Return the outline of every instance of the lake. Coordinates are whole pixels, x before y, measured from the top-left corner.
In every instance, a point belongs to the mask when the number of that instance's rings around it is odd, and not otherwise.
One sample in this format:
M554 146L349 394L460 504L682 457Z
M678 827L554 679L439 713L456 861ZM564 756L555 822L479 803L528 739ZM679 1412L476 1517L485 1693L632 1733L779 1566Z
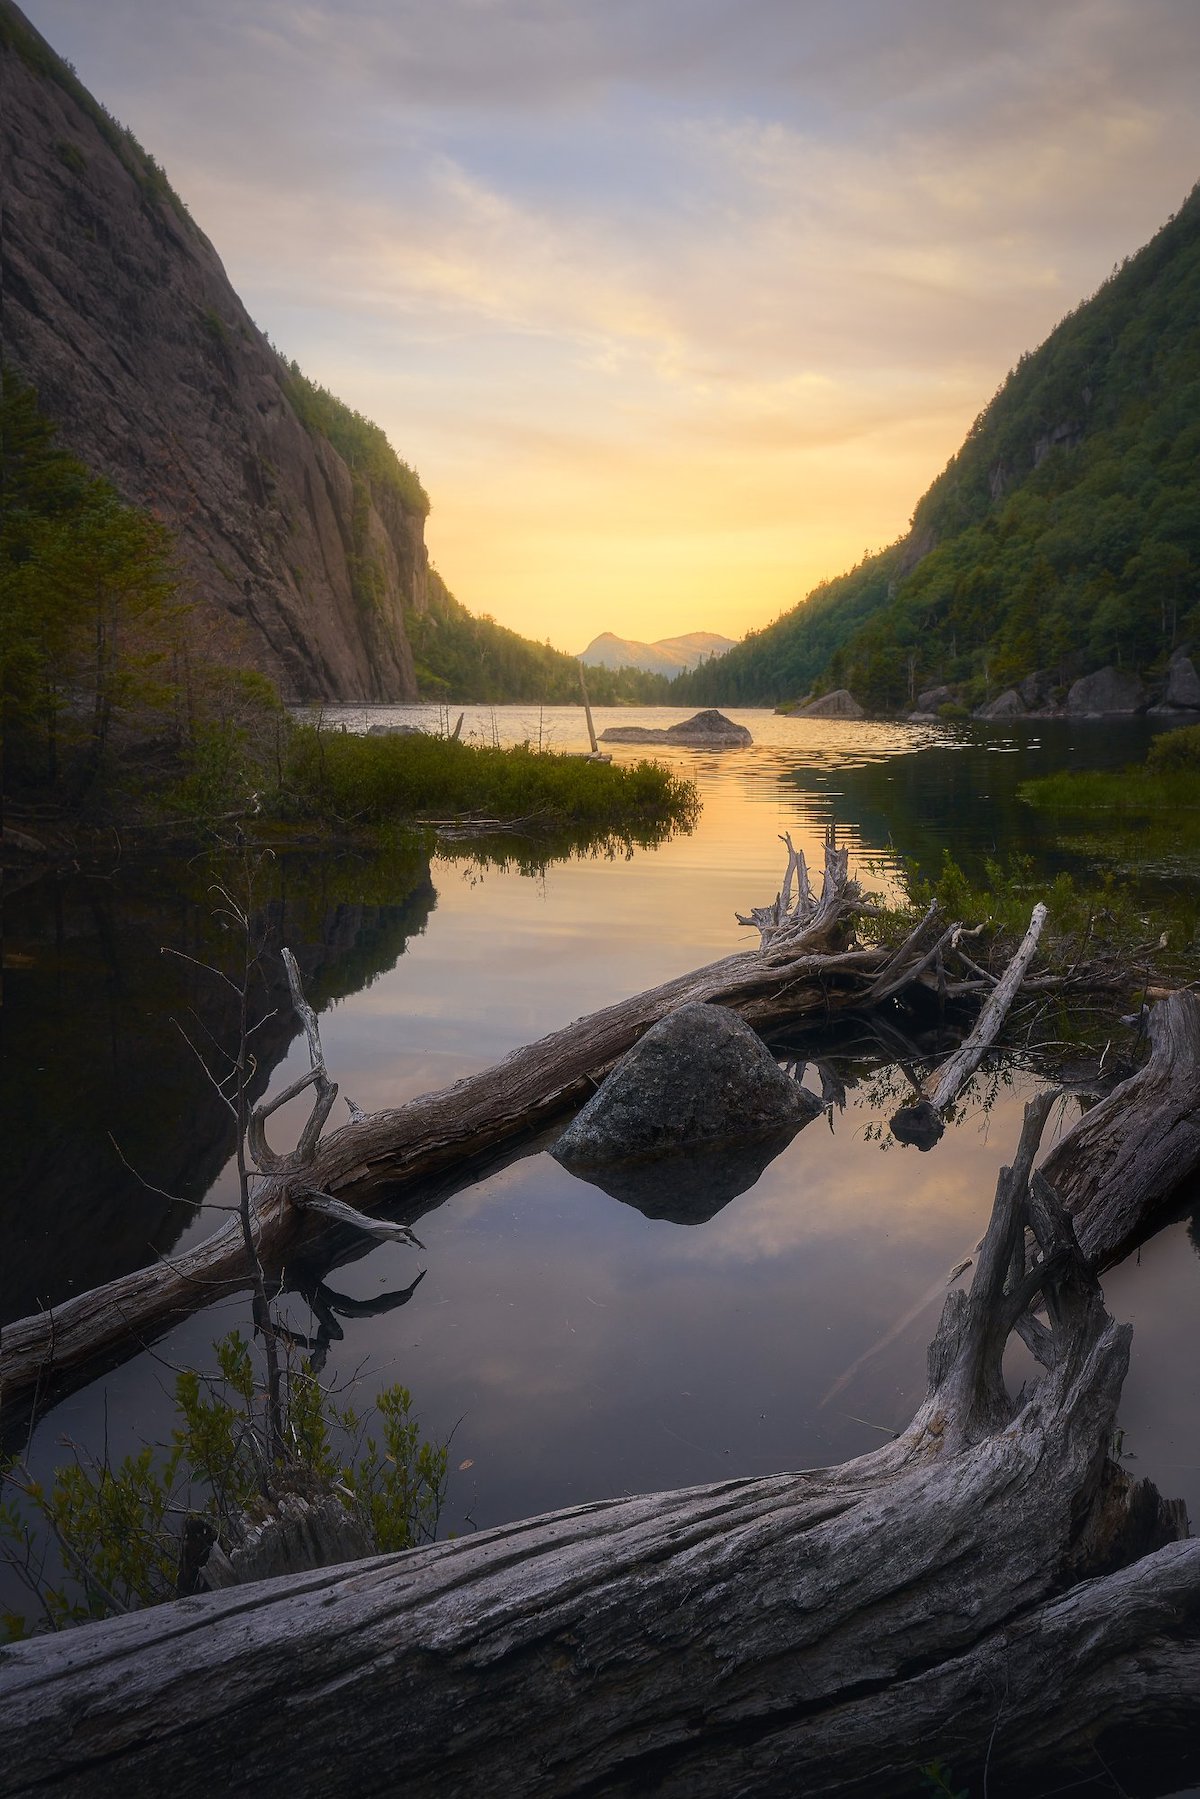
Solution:
M754 1183L702 1224L653 1219L568 1174L542 1150L444 1197L425 1195L416 1229L423 1246L341 1244L336 1269L298 1270L283 1311L297 1332L317 1331L305 1281L344 1333L328 1343L324 1371L364 1400L379 1386L402 1379L428 1435L453 1438L443 1530L458 1532L605 1496L836 1462L874 1447L906 1423L924 1391L925 1356L952 1270L974 1252L1036 1076L1012 1063L984 1072L945 1140L929 1156L889 1143L885 1126L904 1081L865 1028L793 1047L819 1088L818 1058L846 1085L846 1106L809 1125ZM831 823L867 885L894 892L900 855L934 867L947 844L966 863L1019 848L1048 870L1061 865L1036 817L1015 798L1019 780L1057 766L1118 766L1142 753L1150 726L1089 721L917 726L791 719L751 710L730 712L754 734L754 748L717 753L613 746L619 760L659 754L698 783L705 807L696 831L647 848L541 863L535 841L511 839L506 867L460 843L432 855L281 857L260 875L259 914L276 933L261 1002L280 1009L258 1038L262 1085L276 1090L308 1068L276 964L279 940L297 950L340 1092L368 1111L447 1084L590 1010L756 942L733 918L778 891L785 829L817 864ZM235 1197L228 1119L181 1033L212 1055L231 1040L232 1012L213 979L164 949L229 966L238 946L213 917L212 871L203 861L125 860L116 845L106 867L36 882L6 897L0 1324L198 1239ZM1111 1311L1134 1324L1133 1360L1120 1416L1129 1465L1200 1515L1200 1269L1196 1226L1181 1218L1104 1281ZM48 1412L32 1434L31 1459L42 1469L63 1458L62 1438L120 1451L169 1430L172 1369L211 1361L211 1342L249 1317L245 1297L210 1306ZM586 748L579 709L467 708L464 735ZM679 713L596 710L596 723L672 723ZM324 716L356 729L392 714L349 710ZM437 707L395 709L395 719L439 725ZM272 1128L284 1143L293 1107Z

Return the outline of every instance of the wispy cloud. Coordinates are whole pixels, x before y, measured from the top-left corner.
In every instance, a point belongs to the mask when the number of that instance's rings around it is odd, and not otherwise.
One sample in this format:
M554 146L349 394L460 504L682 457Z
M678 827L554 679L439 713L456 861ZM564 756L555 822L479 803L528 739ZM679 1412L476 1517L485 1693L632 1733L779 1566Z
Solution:
M1200 14L1190 0L909 0L807 0L441 0L309 0L197 0L181 9L153 0L27 0L34 19L169 166L260 323L312 373L379 418L431 487L433 553L464 600L569 649L602 627L644 636L705 626L737 633L901 529L913 502L1009 366L1179 203L1200 168L1200 131L1191 82L1200 49Z

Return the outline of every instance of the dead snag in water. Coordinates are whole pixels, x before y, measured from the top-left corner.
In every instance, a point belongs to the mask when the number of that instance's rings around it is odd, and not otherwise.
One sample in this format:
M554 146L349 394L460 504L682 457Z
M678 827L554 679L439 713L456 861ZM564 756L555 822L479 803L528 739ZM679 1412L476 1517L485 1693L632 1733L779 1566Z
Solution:
M944 1063L931 1073L922 1084L919 1099L899 1109L890 1120L890 1130L900 1142L928 1151L939 1141L944 1131L943 1115L982 1060L1000 1032L1037 947L1046 916L1046 906L1040 902L1034 906L1028 930L1020 946L988 998L971 1033ZM955 935L962 927L954 927L945 940L948 947L955 948Z
M0 1659L0 1758L6 1794L207 1795L215 1766L238 1764L242 1784L268 1799L308 1789L316 1766L326 1799L400 1787L420 1799L493 1790L521 1799L655 1792L673 1799L792 1799L796 1793L901 1799L936 1756L972 1789L1035 1795L1126 1755L1192 1757L1200 1723L1200 1542L1179 1540L1181 1518L1146 1482L1134 1488L1106 1458L1128 1356L1130 1330L1111 1321L1052 1193L1029 1177L1048 1102L1031 1105L1013 1168L1002 1173L972 1290L949 1295L929 1356L929 1392L910 1426L889 1444L841 1467L600 1502L396 1555L206 1595L10 1648ZM1038 1344L1046 1371L1032 1392L1008 1395L1001 1364L1009 1328L1039 1294L1048 1311ZM1030 1228L1042 1259L1026 1276L1021 1245Z

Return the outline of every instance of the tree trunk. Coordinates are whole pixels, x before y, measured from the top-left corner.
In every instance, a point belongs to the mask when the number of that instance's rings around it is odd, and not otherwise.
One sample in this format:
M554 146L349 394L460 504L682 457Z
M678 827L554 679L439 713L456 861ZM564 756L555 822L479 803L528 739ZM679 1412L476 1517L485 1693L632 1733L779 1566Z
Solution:
M1029 1174L1048 1100L1030 1106L1014 1169L1003 1171L971 1294L951 1293L930 1352L930 1392L909 1428L890 1444L842 1467L594 1504L416 1551L196 1597L0 1651L0 1794L208 1795L217 1769L236 1768L239 1787L265 1798L318 1791L327 1799L397 1791L423 1796L677 1795L679 1799L912 1794L922 1765L939 1758L970 1791L1032 1796L1137 1754L1141 1792L1153 1754L1177 1782L1200 1729L1200 1543L1179 1541L1182 1518L1145 1483L1134 1485L1107 1458L1131 1332L1110 1320L1049 1188ZM1033 1393L1009 1398L1000 1366L1009 1329L1039 1289L1049 1315L1037 1345L1048 1372ZM1022 1274L1025 1225L1034 1231L1043 1261L1031 1277Z

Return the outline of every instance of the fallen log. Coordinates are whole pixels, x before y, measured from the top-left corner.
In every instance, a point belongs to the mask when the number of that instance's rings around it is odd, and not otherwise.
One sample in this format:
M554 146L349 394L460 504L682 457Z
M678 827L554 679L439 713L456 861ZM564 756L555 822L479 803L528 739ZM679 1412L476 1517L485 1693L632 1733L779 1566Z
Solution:
M1046 918L1046 906L1039 902L1033 909L1030 924L1023 941L986 1002L971 1033L944 1063L932 1072L922 1084L918 1099L895 1112L890 1121L891 1133L902 1143L928 1152L944 1134L944 1114L980 1064L998 1036L1036 950ZM958 925L947 936L947 945L953 948Z
M420 1193L452 1170L461 1176L493 1164L557 1124L588 1097L613 1065L656 1020L685 1003L706 1002L732 1007L762 1032L787 1021L826 1019L878 1006L921 978L933 954L927 941L940 925L934 908L898 950L853 944L854 920L872 909L848 874L847 852L828 845L820 897L814 897L806 879L795 903L776 902L782 932L765 932L760 950L738 953L589 1015L511 1054L496 1066L396 1108L365 1116L351 1104L351 1123L318 1142L308 1126L302 1167L294 1154L277 1158L266 1143L265 1122L279 1100L257 1109L252 1146L268 1179L254 1197L251 1223L258 1263L274 1274L312 1245L332 1210L343 1219L357 1210L417 1208ZM103 1360L132 1354L178 1319L250 1283L242 1225L233 1220L193 1248L73 1297L56 1308L10 1323L0 1331L0 1420L20 1419L77 1385ZM322 1062L288 1092L314 1087L322 1113L335 1091ZM301 1013L311 1046L316 1023Z
M535 1136L583 1102L617 1060L656 1021L679 1006L700 1001L732 1007L757 1027L852 1006L885 957L883 949L846 947L862 897L848 875L846 851L828 849L821 899L784 948L738 953L601 1010L514 1052L496 1066L398 1108L370 1115L352 1112L352 1122L317 1144L309 1124L303 1155L274 1156L266 1142L265 1123L279 1100L257 1109L250 1146L271 1178L254 1198L253 1227L258 1258L265 1268L276 1267L320 1229L321 1195L362 1210L455 1168L470 1168L510 1144ZM0 1332L0 1404L28 1404L31 1396L62 1392L68 1379L106 1355L131 1352L171 1322L248 1283L242 1225L234 1220L192 1249L74 1297L55 1309L13 1322ZM313 1085L323 1111L332 1100L322 1060L287 1092L289 1097ZM301 1011L311 1049L316 1025Z
M1082 1251L1098 1271L1120 1260L1152 1231L1158 1217L1200 1168L1200 997L1187 989L1169 994L1151 1009L1147 1028L1152 1052L1143 1067L1082 1116L1047 1155L1043 1171L1071 1215Z
M1133 1484L1106 1456L1128 1357L1130 1330L1111 1321L1051 1192L1029 1174L1049 1101L1031 1105L1013 1169L1003 1171L971 1292L950 1294L929 1355L929 1393L908 1429L887 1445L844 1466L589 1505L410 1552L202 1595L0 1651L0 1794L208 1795L216 1768L237 1767L239 1785L265 1799L318 1789L328 1799L386 1790L447 1799L489 1791L548 1799L601 1794L792 1799L798 1793L896 1799L917 1789L921 1765L940 1760L970 1791L1035 1797L1088 1774L1137 1765L1139 1792L1156 1766L1178 1785L1194 1771L1200 1716L1200 1543L1180 1540L1185 1521L1148 1483ZM1047 1315L1040 1349L1047 1370L1034 1391L1010 1398L1000 1365L1011 1325L1039 1294ZM1040 1264L1022 1273L1025 1228L1038 1239Z

